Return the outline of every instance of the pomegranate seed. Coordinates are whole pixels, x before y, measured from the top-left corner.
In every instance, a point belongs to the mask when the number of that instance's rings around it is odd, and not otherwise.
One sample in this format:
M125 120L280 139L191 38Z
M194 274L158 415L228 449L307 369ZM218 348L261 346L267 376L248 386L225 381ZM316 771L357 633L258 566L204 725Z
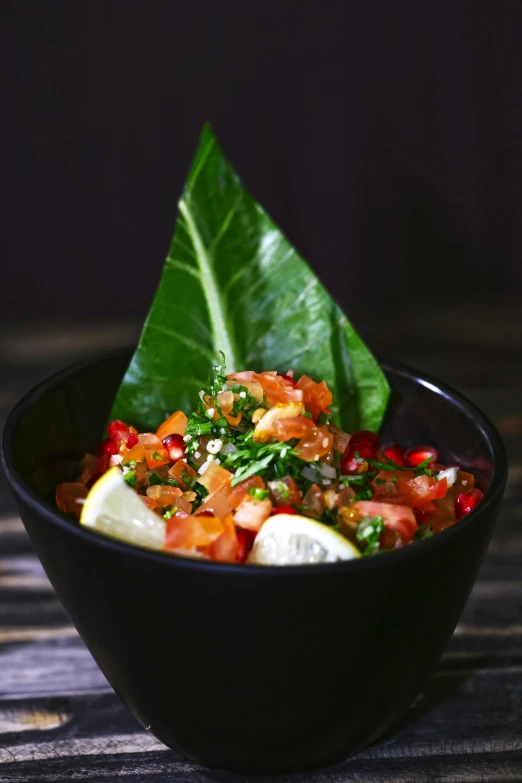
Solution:
M113 440L117 432L124 432L130 430L127 424L120 420L113 420L108 427L108 436L110 440Z
M297 386L297 384L295 380L291 376L287 374L284 374L280 376L283 378L285 385L289 386L293 388Z
M171 462L175 462L181 459L185 456L185 444L183 438L180 434L170 434L162 441L168 453L169 458Z
M466 516L472 511L473 511L483 498L483 494L478 488L474 488L466 493L462 493L456 498L454 506L457 520L461 520L465 516Z
M127 448L130 449L139 443L138 435L131 433L128 438L126 444Z
M293 515L297 513L294 507L290 506L277 506L271 511L271 515L285 514L289 514Z
M97 452L97 456L99 457L105 454L113 455L118 453L118 447L115 443L108 439L106 439L101 441L100 445Z
M370 459L376 459L379 446L379 442L377 436L373 433L369 431L358 431L352 435L350 441L345 450L341 458L341 470L344 475L351 475L356 474L361 462Z
M379 442L378 438L376 434L370 431L357 431L351 435L350 445L352 445L356 451L360 451L359 446L366 445L372 447L375 452L379 449Z
M429 467L430 465L438 460L438 452L433 447L427 446L420 446L422 447L413 448L406 451L404 455L406 466L411 468L415 468L422 463L429 459L430 459Z
M403 467L405 466L404 451L403 447L397 443L393 443L386 446L382 449L383 454L389 459L393 461L397 464Z
M416 520L419 526L423 524L434 512L434 510L424 509L418 507L413 509Z
M236 557L237 561L243 563L246 559L249 553L252 548L255 537L255 533L256 532L241 528L236 528L238 547Z

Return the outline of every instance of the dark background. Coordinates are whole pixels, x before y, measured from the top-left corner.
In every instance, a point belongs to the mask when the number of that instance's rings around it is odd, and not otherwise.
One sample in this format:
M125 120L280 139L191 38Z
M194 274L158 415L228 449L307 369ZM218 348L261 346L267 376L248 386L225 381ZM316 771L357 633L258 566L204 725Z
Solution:
M7 110L4 114L8 171L6 228L8 252L1 264L1 319L143 316L149 306L172 232L177 201L204 120L212 121L224 149L255 196L268 209L349 312L362 317L392 302L402 319L426 297L441 301L517 297L522 279L521 53L522 2L351 2L288 0L200 0L17 1L1 3L7 36L8 72Z

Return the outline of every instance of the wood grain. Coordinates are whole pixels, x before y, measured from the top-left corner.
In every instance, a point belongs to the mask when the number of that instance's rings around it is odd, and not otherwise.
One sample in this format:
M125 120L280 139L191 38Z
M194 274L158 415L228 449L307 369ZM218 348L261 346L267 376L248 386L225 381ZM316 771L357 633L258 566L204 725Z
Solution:
M434 321L425 310L412 314L408 324L394 324L394 343L391 351L388 336L371 321L363 332L376 351L414 365L458 387L492 416L506 444L510 468L505 502L487 555L465 611L442 661L412 706L388 734L365 751L335 767L294 776L256 778L261 783L378 783L419 783L435 781L450 783L505 783L522 780L522 354L522 324L514 310L486 306L464 317L449 306L427 340L425 325ZM115 696L59 604L17 516L4 476L0 474L0 782L18 780L45 783L124 780L128 783L179 781L186 783L237 783L247 778L218 770L205 770L179 757L145 732ZM0 339L0 419L4 418L12 404L31 386L68 362L132 341L136 333L135 324L117 322L98 325L78 324L69 332L52 323L17 330L16 341Z

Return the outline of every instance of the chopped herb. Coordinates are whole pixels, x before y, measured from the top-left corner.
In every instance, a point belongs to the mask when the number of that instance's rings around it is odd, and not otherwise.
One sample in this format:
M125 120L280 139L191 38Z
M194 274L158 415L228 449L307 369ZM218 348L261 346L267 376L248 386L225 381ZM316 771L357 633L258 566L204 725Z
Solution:
M375 481L376 484L381 485L386 483L386 481L384 479L376 478Z
M365 474L354 474L356 475L342 476L341 481L345 487L351 484L364 484L366 480L365 478Z
M420 475L424 472L423 471L429 470L429 471L429 475L432 475L432 471L430 470L429 469L429 465L434 461L434 458L435 457L431 456L418 465L415 469L415 473L416 475Z
M252 462L239 468L236 472L231 482L231 486L235 486L242 481L265 470L273 460L275 455L274 453L270 453L263 458Z
M157 473L153 472L149 474L148 481L148 485L151 486L159 485L166 486L178 486L178 482L174 479L163 479Z
M425 523L419 527L415 534L415 540L417 541L427 539L433 537L433 529L429 523Z
M174 506L169 509L163 514L163 519L168 520L178 511L178 507Z
M308 411L304 410L302 414L304 416L308 418L313 419L313 415Z
M365 556L375 553L379 548L379 539L380 535L385 528L384 521L382 516L366 517L358 524L356 534L356 539L361 545L361 553Z
M371 500L374 494L371 489L364 489L357 492L356 493L353 499L354 501L365 500Z
M135 469L137 464L135 460L131 460L127 462L125 460L122 464L130 468L131 469Z
M267 498L270 492L266 489L262 489L253 487L249 489L249 495L258 500L263 500Z
M135 469L133 469L128 471L128 472L124 474L124 479L130 487L135 487L137 482L136 472Z
M410 469L399 465L391 459L386 463L375 460L368 458L367 461L372 467L382 470L392 472L399 471L406 471Z
M162 457L158 452L154 451L152 454L152 458L156 461L160 461L165 462L167 461L166 458Z
M287 486L283 481L279 481L276 488L280 495L282 499L286 500L290 496L290 492Z

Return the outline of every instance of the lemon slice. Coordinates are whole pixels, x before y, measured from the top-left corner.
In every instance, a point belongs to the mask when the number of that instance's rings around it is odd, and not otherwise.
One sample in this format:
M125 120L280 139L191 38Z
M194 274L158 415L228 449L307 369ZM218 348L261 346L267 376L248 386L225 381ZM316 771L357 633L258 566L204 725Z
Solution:
M163 549L165 541L165 521L148 509L133 489L127 485L119 468L114 466L102 476L93 486L84 502L80 519L81 524L111 537L144 547L154 549Z
M361 557L359 550L341 535L325 525L312 519L299 515L279 514L271 517L265 522L257 536L248 559L249 563L261 565L300 565L328 563Z

